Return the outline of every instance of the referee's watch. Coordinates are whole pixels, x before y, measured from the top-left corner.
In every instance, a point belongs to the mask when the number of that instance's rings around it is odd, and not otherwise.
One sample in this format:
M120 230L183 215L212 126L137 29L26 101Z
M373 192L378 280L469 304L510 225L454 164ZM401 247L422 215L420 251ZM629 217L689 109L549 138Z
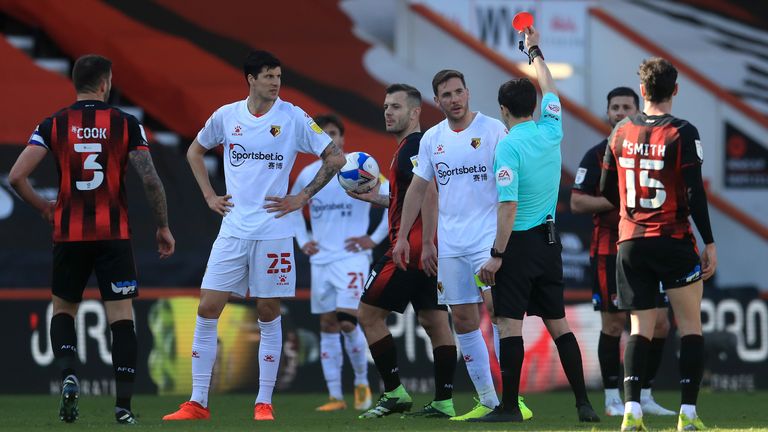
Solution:
M493 248L491 248L490 253L491 257L498 258L503 258L503 254L504 255L502 251L498 251L497 249Z

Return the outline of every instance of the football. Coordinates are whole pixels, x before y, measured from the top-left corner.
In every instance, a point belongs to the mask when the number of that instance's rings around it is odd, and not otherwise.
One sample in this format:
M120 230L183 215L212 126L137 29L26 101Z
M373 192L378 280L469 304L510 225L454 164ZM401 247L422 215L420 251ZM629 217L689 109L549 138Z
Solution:
M364 152L353 152L346 155L346 164L342 167L337 176L339 182L345 190L360 193L366 192L376 186L380 172L378 164L372 156Z

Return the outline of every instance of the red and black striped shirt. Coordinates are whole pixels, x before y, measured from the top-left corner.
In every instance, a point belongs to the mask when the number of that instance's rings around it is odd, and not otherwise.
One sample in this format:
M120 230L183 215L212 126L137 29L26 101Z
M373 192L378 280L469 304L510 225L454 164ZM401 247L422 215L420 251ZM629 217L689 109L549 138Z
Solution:
M601 167L608 141L606 139L586 152L578 169L574 184L572 188L572 193L582 193L597 197L601 196L600 187ZM590 250L590 256L594 257L598 255L616 255L619 225L619 209L615 209L593 214L592 220L594 225Z
M412 169L416 166L420 142L422 136L422 132L414 132L403 139L395 153L390 168L390 202L388 214L389 220L389 233L390 247L385 256L391 257L400 227L401 216L407 190L413 177ZM410 246L410 266L414 268L421 268L422 228L421 214L419 213L409 233L408 239Z
M30 138L29 145L37 145L45 147L53 153L59 176L59 190L54 217L53 238L55 242L108 240L130 238L124 178L129 152L135 150L148 150L143 128L136 118L100 101L86 100L77 102L42 121Z
M702 149L697 129L688 122L670 115L651 116L641 113L622 120L614 129L609 140L610 151L606 151L603 167L607 170L616 170L618 175L618 189L620 200L619 242L632 239L654 237L689 238L694 239L688 218L690 214L686 184L682 172L685 167L702 164Z

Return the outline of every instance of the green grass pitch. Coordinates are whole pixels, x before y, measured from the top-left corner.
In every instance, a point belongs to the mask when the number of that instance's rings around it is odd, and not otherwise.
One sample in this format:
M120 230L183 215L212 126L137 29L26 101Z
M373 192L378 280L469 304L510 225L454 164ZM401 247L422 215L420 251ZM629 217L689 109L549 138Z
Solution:
M330 432L351 431L394 431L513 430L564 431L619 430L621 418L602 416L602 422L597 424L581 424L577 422L572 395L566 391L527 395L526 401L534 413L534 419L521 424L476 424L449 422L445 420L401 419L395 415L382 419L358 420L354 409L333 413L315 413L314 408L325 401L325 396L320 394L278 394L274 397L276 422L256 422L252 420L254 395L242 394L211 395L212 419L208 421L162 423L161 416L174 410L185 398L177 396L136 396L133 406L140 423L135 429L174 431L206 430L215 432L232 431L326 431ZM63 424L57 417L58 398L54 396L34 396L0 395L0 431L65 430L124 431L127 426L117 425L114 421L111 397L82 396L80 403L80 419L74 424ZM749 393L703 393L700 398L699 413L707 426L717 430L768 430L768 392ZM651 430L675 430L677 417L646 416L646 426ZM656 399L664 406L677 410L678 392L655 392ZM469 410L474 403L470 394L462 393L454 398L459 413ZM599 414L602 410L602 393L594 392L589 395ZM429 402L429 395L415 395L414 408Z

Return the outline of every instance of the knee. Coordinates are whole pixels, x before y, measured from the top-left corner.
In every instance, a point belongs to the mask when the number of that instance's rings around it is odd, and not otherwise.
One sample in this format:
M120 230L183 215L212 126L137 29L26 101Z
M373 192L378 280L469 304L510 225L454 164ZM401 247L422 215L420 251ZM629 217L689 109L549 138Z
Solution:
M375 325L378 320L378 318L375 313L367 308L362 302L360 308L358 312L358 322L363 329L370 328Z
M320 328L321 332L328 333L339 333L339 324L334 314L322 314L320 318Z
M603 325L602 332L610 336L617 337L621 336L624 330L626 323L625 316L624 312L620 314L613 314L607 315L603 321Z
M348 333L354 331L357 326L358 322L358 318L354 315L348 312L340 311L341 312L336 312L335 317L337 319L339 326L343 332Z
M471 313L472 311L464 307L459 308L452 309L452 314L453 322L456 332L460 334L468 333L477 330L479 327L479 319L476 313L475 314ZM461 305L464 306L469 306L474 307L474 305ZM474 309L475 313L476 309Z
M665 313L658 312L657 319L655 324L654 333L654 337L665 338L669 334L670 328L670 323L665 309Z
M545 320L544 322L553 340L555 340L561 336L567 333L571 332L568 324L565 318L560 319L552 320Z
M220 316L223 309L220 305L210 302L205 301L201 301L198 307L197 313L199 317L210 319L218 319Z
M265 301L264 299L260 299L259 298L257 308L260 321L265 322L270 322L276 320L280 315L280 306L279 301Z

